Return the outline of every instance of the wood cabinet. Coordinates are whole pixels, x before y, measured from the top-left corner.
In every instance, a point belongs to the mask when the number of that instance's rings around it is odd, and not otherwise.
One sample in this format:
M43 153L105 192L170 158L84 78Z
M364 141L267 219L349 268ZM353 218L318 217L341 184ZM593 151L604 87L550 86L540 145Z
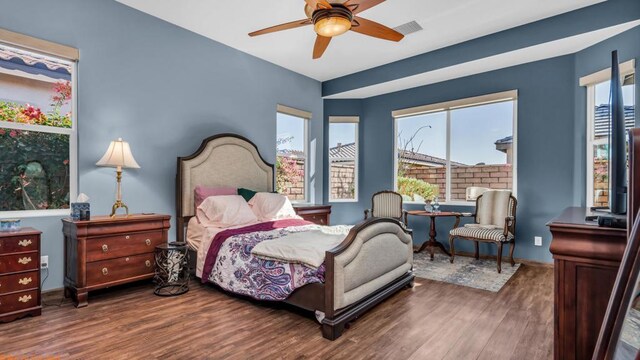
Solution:
M330 223L331 205L294 205L294 208L297 214L305 220L315 223L319 225L329 225Z
M0 232L0 322L8 322L28 315L37 316L41 314L40 264L40 254L41 232L32 228L24 228L14 232Z
M73 221L69 219L63 219L63 231L65 239L65 296L72 296L77 307L83 307L88 305L88 292L99 289L152 278L155 270L154 251L156 246L167 242L170 216L158 214L138 214L113 218L106 216L94 217L88 221Z
M554 293L555 297L554 322L554 359L591 359L625 247L628 233L625 229L604 228L585 221L586 209L574 207L567 209L557 218L548 223L553 236L550 249L554 259Z

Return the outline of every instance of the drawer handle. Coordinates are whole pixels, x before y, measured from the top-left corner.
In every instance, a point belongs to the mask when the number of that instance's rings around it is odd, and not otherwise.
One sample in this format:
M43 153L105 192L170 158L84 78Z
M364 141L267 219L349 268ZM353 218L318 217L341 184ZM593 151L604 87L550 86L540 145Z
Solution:
M102 270L102 274L106 276L107 274L108 276L108 270L107 268L103 268Z
M18 298L18 301L24 303L26 303L32 299L32 296L30 295L24 295L26 296L22 296Z
M26 257L18 259L18 263L25 265L31 262L32 261L31 257Z
M151 244L151 240L150 239L146 239L145 242L147 246L150 246Z
M130 239L130 237L131 236L127 235L126 234L125 239L129 240L127 239Z
M146 260L145 263L146 267L151 267L151 262L148 260Z
M108 246L107 244L103 244L102 246L102 250L104 253L108 252Z
M29 239L24 239L18 242L18 244L19 246L26 247L32 244L32 241Z
M18 283L21 285L27 285L32 282L32 278L30 277L24 277L26 278L19 279Z
M127 256L125 259L126 262L129 262L130 260L129 256L128 258Z

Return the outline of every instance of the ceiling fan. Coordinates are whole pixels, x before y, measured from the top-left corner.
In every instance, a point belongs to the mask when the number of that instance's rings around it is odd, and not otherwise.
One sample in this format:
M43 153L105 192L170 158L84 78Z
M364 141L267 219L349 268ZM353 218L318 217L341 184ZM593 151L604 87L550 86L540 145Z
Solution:
M343 3L330 3L326 0L305 0L306 4L304 10L308 18L266 28L250 33L251 37L314 24L314 29L317 35L313 51L313 60L321 57L327 48L332 38L343 34L350 30L366 35L378 38L397 42L403 39L404 35L392 29L373 21L362 18L356 15L385 1L386 0L348 0Z

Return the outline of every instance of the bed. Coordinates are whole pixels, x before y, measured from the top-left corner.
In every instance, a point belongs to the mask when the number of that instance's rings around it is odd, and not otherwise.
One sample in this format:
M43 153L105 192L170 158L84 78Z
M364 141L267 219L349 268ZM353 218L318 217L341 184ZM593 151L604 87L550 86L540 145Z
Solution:
M403 288L412 287L414 278L412 271L412 233L398 221L393 219L373 218L347 229L340 229L331 231L344 231L344 240L324 254L324 263L313 272L299 264L281 266L295 272L297 279L299 270L310 279L297 282L290 293L284 294L261 292L253 298L281 301L314 313L322 328L322 336L333 341L340 336L349 322ZM208 265L204 252L211 256L211 241L206 240L219 237L215 234L221 230L202 227L198 229L194 220L195 210L193 193L196 186L247 188L262 192L273 192L275 186L274 165L265 161L254 144L244 137L233 134L220 134L205 139L195 154L177 159L176 197L177 209L177 241L186 241L188 231L191 237L205 240L189 242L195 275L202 280L204 270ZM291 223L300 227L285 227L286 222L282 224L282 232L297 232L300 239L306 240L307 231L322 229L319 225ZM240 289L228 286L220 286L225 290L242 295L256 295L251 288L244 287ZM220 251L228 251L233 242L249 241L238 237L230 237L221 243ZM218 253L214 263L219 265L225 258ZM236 266L234 262L226 262L225 267ZM252 236L267 236L256 232Z

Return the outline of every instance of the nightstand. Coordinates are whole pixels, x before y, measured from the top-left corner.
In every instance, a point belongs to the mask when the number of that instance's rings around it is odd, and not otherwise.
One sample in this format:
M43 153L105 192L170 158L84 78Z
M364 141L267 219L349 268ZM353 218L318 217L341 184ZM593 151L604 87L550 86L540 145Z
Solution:
M65 296L72 296L76 307L83 307L88 305L88 292L95 290L142 280L153 278L155 270L154 249L158 246L167 242L170 216L159 214L134 214L134 215L110 217L106 216L93 217L87 221L73 221L69 219L63 219L63 231L65 239Z
M18 231L0 232L0 322L8 322L28 315L37 316L41 314L40 264L40 244L41 232L32 228L24 228Z
M319 205L297 204L293 205L295 211L297 215L301 217L305 220L315 223L319 225L329 225L330 223L331 205Z

